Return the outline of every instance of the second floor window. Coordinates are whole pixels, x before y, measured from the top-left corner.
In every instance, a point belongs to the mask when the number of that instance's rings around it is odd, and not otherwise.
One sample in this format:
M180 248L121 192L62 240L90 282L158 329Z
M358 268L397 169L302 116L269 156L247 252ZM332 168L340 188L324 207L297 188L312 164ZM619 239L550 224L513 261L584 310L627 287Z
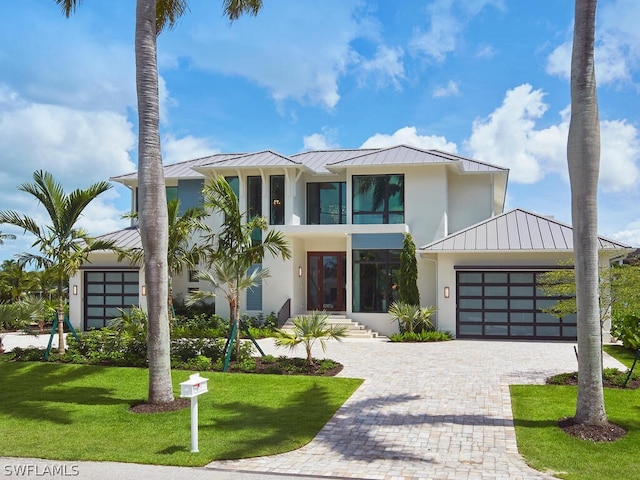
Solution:
M257 216L262 216L262 178L259 176L247 176L247 209L250 220L251 219Z
M319 183L307 183L307 224L312 225L341 224L346 224L346 182L319 182Z
M270 177L270 225L284 225L285 223L285 179L284 175L274 175Z
M391 175L379 175L353 176L353 224L395 224L404 223L404 175L398 174Z
M239 197L239 177L237 176L226 176L225 179L238 199Z

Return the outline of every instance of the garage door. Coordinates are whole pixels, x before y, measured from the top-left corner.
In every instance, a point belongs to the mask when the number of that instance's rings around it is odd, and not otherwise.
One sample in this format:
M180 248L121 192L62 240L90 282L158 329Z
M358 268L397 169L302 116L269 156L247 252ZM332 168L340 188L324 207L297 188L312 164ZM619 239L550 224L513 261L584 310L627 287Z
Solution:
M127 309L139 305L139 271L85 271L85 329L96 328L101 328L107 325L110 320L120 315L118 308Z
M544 272L538 271L466 271L458 270L457 275L457 338L495 338L576 340L576 315L568 316L560 319L540 310L554 306L559 297L548 297L540 289L537 282Z

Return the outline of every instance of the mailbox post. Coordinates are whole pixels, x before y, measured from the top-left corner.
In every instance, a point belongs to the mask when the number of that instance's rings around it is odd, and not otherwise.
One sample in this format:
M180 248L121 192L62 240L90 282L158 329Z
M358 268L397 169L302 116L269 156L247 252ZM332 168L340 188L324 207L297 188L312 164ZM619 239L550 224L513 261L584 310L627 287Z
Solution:
M181 389L181 398L191 398L191 452L196 453L198 452L198 396L208 392L207 384L208 379L200 377L199 373L190 375L187 381L180 383Z

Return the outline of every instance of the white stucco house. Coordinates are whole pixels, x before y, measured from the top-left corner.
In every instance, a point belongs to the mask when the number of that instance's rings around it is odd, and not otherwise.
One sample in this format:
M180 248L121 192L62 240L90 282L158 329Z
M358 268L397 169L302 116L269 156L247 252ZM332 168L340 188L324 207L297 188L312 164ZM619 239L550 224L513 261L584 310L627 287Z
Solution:
M560 319L539 311L556 301L543 295L536 283L541 273L557 267L558 261L571 257L573 248L571 227L547 217L519 209L504 212L508 169L444 152L401 145L392 148L312 151L287 156L270 150L253 153L219 154L165 166L164 171L168 198L179 197L183 210L202 203L201 191L205 181L223 175L238 194L242 209L267 217L271 229L281 230L289 242L293 255L288 261L266 257L262 266L270 268L271 276L242 299L243 311L254 313L284 312L291 316L317 309L340 313L381 334L392 334L397 328L386 312L395 297L399 256L405 234L410 232L417 246L418 282L422 305L437 306L437 328L452 332L457 338L576 339L576 318ZM98 252L70 281L70 317L78 329L101 327L122 308L138 305L145 307L144 273L137 267L118 262L115 254ZM612 240L600 238L600 260L604 267L630 247ZM138 229L132 227L103 236L116 239L122 247L141 245ZM196 288L205 288L187 274L174 280L174 293L180 295ZM131 188L132 210L136 210L137 172L110 179ZM225 300L217 301L215 310L222 315L229 314ZM209 218L213 228L221 222L213 214Z

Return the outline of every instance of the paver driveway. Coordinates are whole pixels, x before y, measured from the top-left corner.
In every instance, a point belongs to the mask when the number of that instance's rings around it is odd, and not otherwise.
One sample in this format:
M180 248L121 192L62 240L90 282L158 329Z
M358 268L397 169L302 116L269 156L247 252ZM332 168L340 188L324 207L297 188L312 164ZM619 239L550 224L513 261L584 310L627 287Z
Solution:
M328 342L329 352L313 351L318 358L332 358L346 365L340 376L364 378L365 382L309 444L295 451L273 456L241 460L211 462L208 469L369 479L521 479L550 478L528 467L517 452L508 385L522 383L543 383L545 377L557 373L577 370L577 365L572 343L519 342L511 341L462 341L415 344L394 344L381 340L348 340L343 343ZM282 354L286 351L275 349L271 339L260 342L266 353ZM605 355L605 366L622 367L615 359ZM305 356L300 349L294 356Z

